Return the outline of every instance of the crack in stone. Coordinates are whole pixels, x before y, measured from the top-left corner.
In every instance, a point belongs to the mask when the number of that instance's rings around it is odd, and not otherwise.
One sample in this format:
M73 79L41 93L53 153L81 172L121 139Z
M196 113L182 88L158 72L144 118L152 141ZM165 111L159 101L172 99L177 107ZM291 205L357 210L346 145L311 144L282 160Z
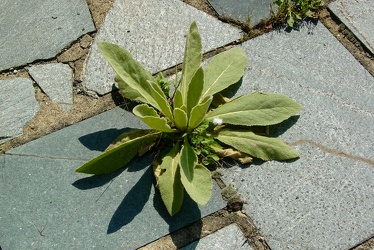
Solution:
M305 139L301 139L291 143L286 143L291 146L296 146L305 143L307 143L320 149L325 152L341 157L347 158L356 161L360 161L368 164L374 166L374 160L361 157L357 156L351 155L342 151L340 151L333 149L327 147L323 145L318 143L311 140Z
M33 157L45 159L60 160L65 160L82 161L89 161L90 159L81 158L77 158L61 157L45 156L30 154L18 154L10 153L6 153L3 155L16 156L20 156ZM5 156L4 158L4 164L5 162Z

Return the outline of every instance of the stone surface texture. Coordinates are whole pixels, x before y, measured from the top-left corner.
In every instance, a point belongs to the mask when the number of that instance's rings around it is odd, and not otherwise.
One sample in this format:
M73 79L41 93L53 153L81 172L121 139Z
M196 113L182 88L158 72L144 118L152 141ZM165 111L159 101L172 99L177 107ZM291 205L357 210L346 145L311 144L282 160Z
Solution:
M0 71L13 67L21 66L36 60L51 58L55 56L71 43L84 34L95 30L86 1L82 0L52 0L48 1L40 0L30 1L12 0L2 0L0 3L0 54Z
M374 55L374 34L373 30L374 16L374 1L370 0L354 0L356 1L348 0L337 0L329 4L329 8L354 34Z
M52 63L48 64L35 65L27 68L28 72L35 81L54 103L58 103L63 110L68 110L72 108L73 102L73 73L71 68L67 64L57 63Z
M247 240L244 236L239 227L235 223L228 226L219 230L212 234L205 237L198 241L192 243L185 247L181 248L181 250L204 250L208 249L221 250L235 250L244 249L248 250L248 249L252 250L253 248L249 245Z
M233 19L240 22L248 22L250 19L250 25L253 26L257 24L262 20L267 19L271 17L271 11L277 12L277 7L273 5L274 1L270 0L235 0L235 4L232 0L208 0L211 5L221 18L226 18Z
M202 39L203 47L203 51L206 52L239 39L240 35L240 30L229 25L221 22L215 18L192 7L178 0L117 0L107 15L105 20L97 35L88 59L84 81L87 89L95 91L100 94L104 94L112 91L114 80L114 74L111 68L98 51L97 42L106 41L117 44L129 51L136 60L142 64L145 68L153 73L166 69L182 62L184 53L185 37L190 24L194 19L197 22Z
M131 127L145 127L131 114L117 108L9 151L0 157L0 241L3 249L92 249L96 248L109 249L135 249L193 222L226 206L220 195L220 188L215 184L212 198L206 206L199 207L189 199L185 199L183 208L178 214L171 218L165 209L159 194L154 188L153 175L151 164L153 155L149 153L131 162L128 167L109 175L92 176L77 173L73 171L86 161L102 152L121 132Z
M16 78L8 80L0 80L0 143L22 134L23 128L25 124L35 116L39 109L39 105L35 97L35 91L32 84L32 81L26 78Z
M300 116L296 116L281 124L270 128L271 136L280 136L285 141L291 143L295 149L301 153L301 158L293 162L260 162L247 166L235 167L222 171L224 181L237 189L247 203L244 208L266 239L272 249L348 249L371 237L374 232L374 185L373 154L374 142L374 101L372 97L374 79L330 33L322 24L318 22L317 26L304 25L299 32L294 31L290 33L274 31L244 43L242 47L246 50L249 59L248 68L238 93L243 94L256 90L264 92L268 91L286 94L303 106Z

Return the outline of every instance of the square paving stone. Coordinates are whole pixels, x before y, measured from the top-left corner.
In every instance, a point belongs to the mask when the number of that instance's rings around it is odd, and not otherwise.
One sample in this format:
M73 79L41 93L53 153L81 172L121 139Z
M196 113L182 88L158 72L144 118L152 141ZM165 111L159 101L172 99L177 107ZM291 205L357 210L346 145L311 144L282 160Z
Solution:
M74 170L92 157L99 154L109 144L111 140L122 132L123 128L140 127L134 116L118 108L109 111L19 147L0 156L0 240L2 249L91 249L95 248L110 249L136 249L224 207L225 204L220 195L220 188L215 184L212 197L206 206L199 207L187 197L180 212L173 217L169 217L158 192L154 189L153 172L150 166L153 154L149 153L131 162L128 168L120 170L112 174L100 176L93 176L75 173Z
M233 185L239 192L247 203L244 207L247 214L252 218L272 249L348 249L372 237L374 230L374 168L374 101L372 97L374 79L330 33L321 23L304 25L300 31L285 32L274 31L246 42L241 46L246 50L248 57L248 68L237 94L248 93L255 90L263 92L270 91L287 95L304 106L300 114L270 129L271 136L279 136L302 154L299 160L288 162L256 162L249 166L238 166L222 170L224 183Z
M354 0L356 1L348 0L336 0L328 5L328 8L336 15L365 46L374 54L374 34L373 30L374 16L374 1L370 0Z

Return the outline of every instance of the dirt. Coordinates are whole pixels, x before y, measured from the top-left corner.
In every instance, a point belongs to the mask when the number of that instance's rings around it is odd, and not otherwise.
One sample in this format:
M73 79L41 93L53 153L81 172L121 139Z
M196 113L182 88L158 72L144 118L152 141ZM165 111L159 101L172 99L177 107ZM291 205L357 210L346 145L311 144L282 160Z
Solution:
M38 63L62 62L68 64L74 71L74 108L69 111L64 111L51 101L45 93L34 83L36 98L40 105L40 109L35 118L24 127L23 135L1 144L0 148L6 151L53 132L113 108L124 101L116 92L99 97L85 92L82 84L83 68L88 52L96 33L95 32L83 36L61 53L51 60L45 60ZM254 249L270 249L264 238L256 228L249 217L241 211L242 202L237 209L230 209L232 213L225 209L219 211L202 219L183 229L162 238L140 249L177 249L233 223L238 225ZM343 25L325 9L320 12L320 20L330 31L355 57L374 77L374 62L373 57L361 44L348 29ZM102 24L108 11L112 5L114 0L86 0L93 18L95 26L98 30ZM273 30L272 21L265 21L250 29L247 24L230 23L234 26L242 28L243 33L240 43ZM184 0L184 2L217 18L217 15L206 0ZM21 77L32 79L24 68L19 68L0 73L0 80ZM374 245L374 238L352 249L357 250L365 250L372 249ZM227 49L227 46L203 55L207 58ZM217 176L216 180L223 189L224 183Z

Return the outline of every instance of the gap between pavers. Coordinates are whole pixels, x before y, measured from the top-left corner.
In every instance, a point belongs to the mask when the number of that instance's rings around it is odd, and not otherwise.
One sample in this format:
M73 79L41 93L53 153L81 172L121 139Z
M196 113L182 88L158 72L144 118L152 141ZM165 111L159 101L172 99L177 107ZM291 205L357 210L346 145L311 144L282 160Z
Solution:
M212 198L206 206L200 207L187 198L181 211L172 219L167 213L158 192L154 188L153 175L151 166L152 154L148 154L131 162L129 167L113 174L101 176L90 176L73 172L86 161L102 152L108 144L126 128L134 127L139 128L145 127L133 115L119 108L109 111L11 150L0 157L0 191L0 239L3 249L29 249L34 247L45 249L91 249L95 247L109 249L134 249L140 247L222 208L226 206L221 197L219 187L215 184Z
M374 16L374 1L370 0L336 0L328 5L328 7L350 30L365 46L374 55L374 34L373 30Z
M270 128L271 136L279 136L301 153L301 159L289 162L256 162L250 166L235 167L221 170L223 182L234 186L239 192L247 203L244 207L246 212L252 219L272 249L348 249L371 237L374 232L374 184L373 156L374 140L374 101L372 97L374 79L330 33L321 23L305 25L300 30L290 32L274 31L241 44L248 56L248 67L238 94L244 94L256 90L262 92L268 91L286 94L303 106L299 116L294 117L279 125Z
M196 20L201 35L203 47L203 51L206 52L230 43L240 38L240 30L222 22L213 17L186 4L179 0L116 0L108 13L102 26L98 32L90 52L83 81L87 89L95 91L101 95L112 91L114 82L114 73L109 65L100 54L96 42L105 41L114 43L124 48L130 52L134 58L148 70L154 73L170 68L182 62L183 58L186 36L190 23L194 20Z

